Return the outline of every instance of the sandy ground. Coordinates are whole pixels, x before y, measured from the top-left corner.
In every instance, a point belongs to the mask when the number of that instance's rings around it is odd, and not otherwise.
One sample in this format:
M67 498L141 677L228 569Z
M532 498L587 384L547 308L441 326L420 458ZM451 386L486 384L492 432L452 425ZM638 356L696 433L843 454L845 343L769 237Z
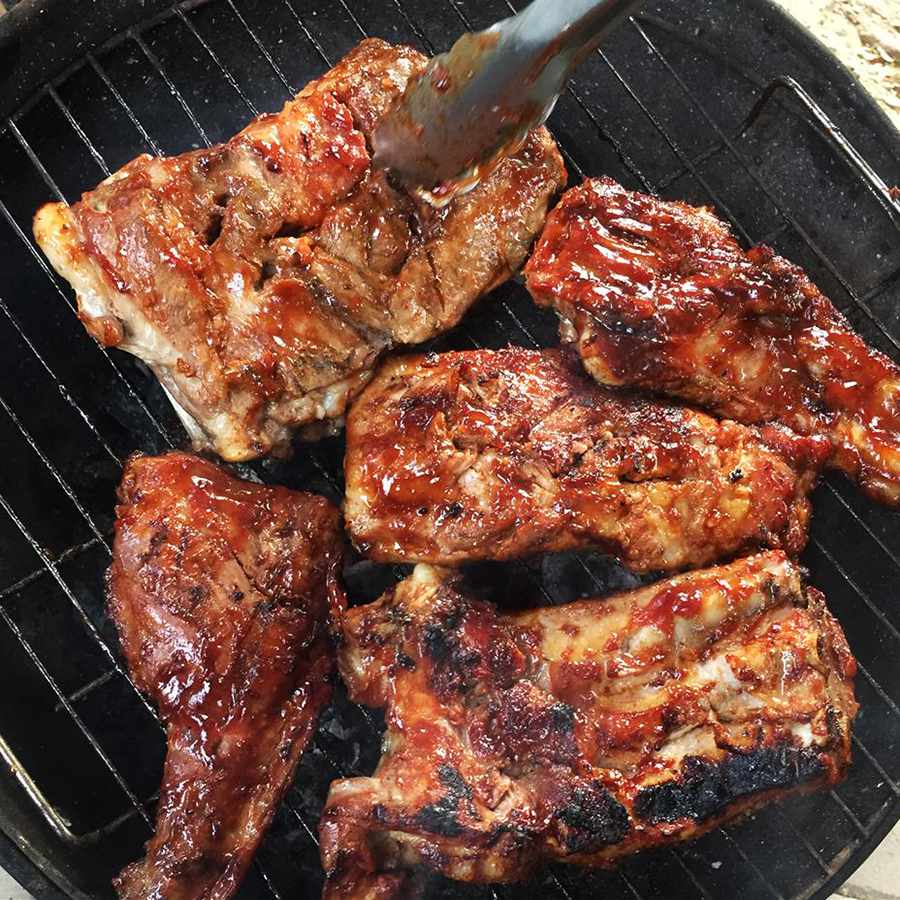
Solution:
M877 99L896 125L900 129L900 0L777 0L780 4L820 39L850 69L873 96ZM900 825L898 825L878 848L839 891L840 897L860 900L897 900L900 896Z
M781 5L825 43L854 73L873 96L881 103L899 129L900 127L900 0L777 0Z

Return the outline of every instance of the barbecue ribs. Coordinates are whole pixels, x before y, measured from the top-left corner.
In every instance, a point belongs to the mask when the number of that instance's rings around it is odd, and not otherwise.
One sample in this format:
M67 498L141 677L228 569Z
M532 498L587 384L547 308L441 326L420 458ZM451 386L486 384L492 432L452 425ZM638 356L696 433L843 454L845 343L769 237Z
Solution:
M799 570L778 550L718 568L687 574L625 595L514 614L499 614L492 604L471 598L451 573L424 565L375 603L346 611L339 667L354 700L386 709L387 727L383 755L374 776L333 782L319 828L328 899L409 897L408 870L419 865L465 882L501 882L523 878L540 859L604 866L627 853L697 835L742 812L783 795L837 782L849 762L855 662L819 591L802 586Z
M857 481L870 496L892 505L900 506L900 367L868 346L801 270L762 245L745 252L712 211L628 191L607 178L588 181L568 192L553 212L526 270L528 287L538 303L556 308L562 318L562 338L576 343L588 369L600 383L642 387L682 398L744 423L778 421L803 434L826 436L832 446L829 464Z
M135 684L154 699L167 729L168 748L154 834L144 859L127 867L115 882L120 896L129 900L225 900L235 892L293 772L329 694L334 660L326 627L327 595L342 553L338 511L322 497L241 482L209 463L186 454L174 453L157 458L137 457L128 463L120 490L113 563L109 575L110 607Z
M760 431L690 410L608 391L585 376L577 360L557 351L511 349L400 357L387 361L350 411L347 428L345 520L358 549L377 560L455 565L470 559L508 559L533 553L592 545L614 554L633 570L672 570L705 563L757 546L781 546L794 553L805 543L809 506L807 498L823 443L776 428Z
M47 204L36 214L35 235L54 266L76 289L80 316L90 333L104 344L124 348L149 364L172 400L197 448L210 448L231 461L286 450L296 426L341 417L348 401L367 380L376 357L395 343L418 343L457 323L469 305L519 268L544 221L548 202L564 185L566 170L548 131L539 129L474 190L438 211L395 189L382 172L371 169L367 141L377 120L427 62L419 52L367 39L320 79L311 83L277 115L261 116L228 143L171 158L137 157L73 205Z

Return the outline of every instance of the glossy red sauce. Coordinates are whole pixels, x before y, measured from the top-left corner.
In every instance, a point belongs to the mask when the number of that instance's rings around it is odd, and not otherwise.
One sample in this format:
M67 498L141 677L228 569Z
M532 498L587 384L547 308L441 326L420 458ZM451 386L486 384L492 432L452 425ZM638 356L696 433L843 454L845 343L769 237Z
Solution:
M631 617L631 627L654 626L668 637L672 637L675 618L690 619L696 617L702 609L703 601L702 589L684 587L674 585L659 592L646 604L635 609Z
M380 703L387 706L391 731L375 776L334 789L325 810L322 844L334 900L343 895L338 886L353 883L353 868L380 874L415 862L464 881L515 879L538 859L605 865L616 857L673 839L691 837L761 800L838 780L847 766L854 703L844 669L845 641L813 595L802 596L798 572L779 554L766 554L621 597L580 601L572 608L505 614L462 593L464 581L431 570L401 584L371 620L355 623L353 640L374 640L384 624L400 631L408 663L391 665ZM694 621L696 646L687 648L669 633L659 641L678 655L670 664L634 673L628 681L613 680L607 665L618 649L586 646L587 633L603 634L610 604L623 619L621 644L644 626L629 615L638 603L644 619L667 624L677 615L697 616L697 594L722 590L734 601L732 631L720 646L721 634L701 616ZM711 684L696 668L711 653L725 652L733 671L760 703L732 703L728 685ZM521 665L485 663L494 648L515 646L525 654ZM796 722L811 722L818 746L806 751L794 729ZM769 616L742 602L751 593L764 597ZM647 810L648 790L663 804L677 814ZM358 663L351 641L340 654ZM813 662L803 647L814 646L819 657Z
M241 877L291 776L319 711L329 697L332 655L326 630L327 582L341 558L338 512L321 497L239 481L208 461L181 452L157 457L136 457L128 462L120 492L110 584L110 606L135 683L155 700L167 730L168 752L158 807L156 834L147 846L147 858L127 868L118 881L120 895L131 900L153 896L229 896Z
M667 732L667 706L655 706L641 711L619 710L597 706L590 711L591 730L594 742L593 751L599 757L618 750L653 746Z
M558 353L513 350L445 354L438 357L405 357L384 368L355 405L348 419L347 479L350 529L359 545L382 559L448 560L441 549L459 547L465 558L504 558L503 546L516 545L520 554L588 544L629 553L629 564L652 567L668 543L681 541L686 553L712 553L711 547L759 540L759 534L785 535L786 546L799 543L806 522L800 475L752 431L674 406L609 393L584 377L577 364ZM727 505L727 498L749 492L754 502ZM801 474L812 464L798 448L796 463ZM355 510L364 496L365 520L359 528ZM658 516L650 516L644 503L659 504ZM660 568L677 565L660 559Z
M879 499L900 503L900 367L867 345L801 271L762 245L745 253L712 212L627 191L608 179L596 179L571 190L554 210L525 272L530 290L539 304L552 305L576 327L581 355L599 379L671 393L743 422L779 421L800 432L827 437L834 449L830 463L856 478ZM863 433L849 433L851 422Z

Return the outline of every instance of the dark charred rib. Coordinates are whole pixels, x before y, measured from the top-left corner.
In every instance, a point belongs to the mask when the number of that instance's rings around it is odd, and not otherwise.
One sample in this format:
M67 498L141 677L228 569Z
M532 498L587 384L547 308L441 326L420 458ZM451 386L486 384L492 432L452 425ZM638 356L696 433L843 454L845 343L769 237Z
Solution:
M634 797L634 816L652 823L675 822L685 819L703 823L735 800L756 793L777 789L786 789L822 776L824 767L815 749L780 746L734 754L724 762L716 764L700 757L686 757L683 763L681 779L643 789Z
M838 782L849 762L855 664L840 629L817 590L803 586L799 569L777 550L713 569L694 572L628 594L519 613L503 613L467 592L458 574L424 565L375 603L344 611L339 666L353 700L386 709L387 730L382 758L373 776L333 782L319 829L328 900L406 897L415 871L427 868L463 882L503 882L524 878L541 860L603 866L641 849L690 838L774 798Z
M602 384L634 386L679 397L743 423L779 422L802 434L821 437L830 446L828 464L856 480L869 495L892 506L900 505L900 366L866 344L802 270L762 245L745 252L713 211L625 190L609 178L589 180L568 192L553 212L526 268L527 284L536 302L558 310L563 339L576 344L587 369Z
M776 428L760 431L684 408L602 389L583 373L577 360L557 351L509 350L400 357L387 362L350 411L347 430L345 519L356 546L376 560L454 565L472 559L507 559L550 550L592 545L614 554L635 570L672 570L706 563L745 550L768 546L797 551L805 544L809 508L807 493L814 482L823 444Z
M134 457L127 466L120 489L113 562L109 575L110 607L135 684L155 700L167 731L168 747L154 833L144 859L125 868L115 883L123 899L227 900L237 889L314 728L318 713L329 697L334 658L326 628L329 589L342 554L337 510L321 497L239 481L207 461L174 452L163 457Z

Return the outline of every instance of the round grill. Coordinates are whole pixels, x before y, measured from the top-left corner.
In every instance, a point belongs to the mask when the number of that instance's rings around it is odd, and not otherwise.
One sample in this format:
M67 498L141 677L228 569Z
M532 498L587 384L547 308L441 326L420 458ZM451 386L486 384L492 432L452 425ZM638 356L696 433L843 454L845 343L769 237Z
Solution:
M71 292L48 266L30 238L31 215L46 199L72 199L140 152L172 154L226 139L259 112L272 111L367 34L443 51L461 31L482 28L522 6L522 0L215 0L174 4L150 0L102 3L28 0L0 22L0 447L0 678L7 688L0 710L0 829L0 859L40 897L111 897L110 879L148 838L165 745L155 716L127 679L104 608L103 587L121 461L131 453L186 445L186 438L156 380L139 361L93 343L75 317ZM900 182L900 138L850 76L794 23L763 0L659 0L623 27L583 65L549 120L573 179L607 173L629 187L716 206L746 244L765 242L805 268L869 343L900 359L900 207L884 185ZM610 873L550 868L529 885L478 888L433 880L429 897L576 898L825 897L850 874L900 816L900 516L872 505L841 478L827 477L814 496L815 517L804 561L843 626L860 664L853 767L838 789L784 802L687 845L641 854ZM340 694L322 722L240 895L245 898L318 897L322 880L316 840L317 816L332 778L371 772L379 756L380 722ZM621 587L627 576L607 559L591 554L564 554L488 571L498 600L556 602ZM512 281L484 300L434 350L557 343L555 318L535 308L520 284ZM340 498L342 438L299 446L295 458L238 468L263 479ZM369 599L402 573L357 560L347 572L351 592Z

